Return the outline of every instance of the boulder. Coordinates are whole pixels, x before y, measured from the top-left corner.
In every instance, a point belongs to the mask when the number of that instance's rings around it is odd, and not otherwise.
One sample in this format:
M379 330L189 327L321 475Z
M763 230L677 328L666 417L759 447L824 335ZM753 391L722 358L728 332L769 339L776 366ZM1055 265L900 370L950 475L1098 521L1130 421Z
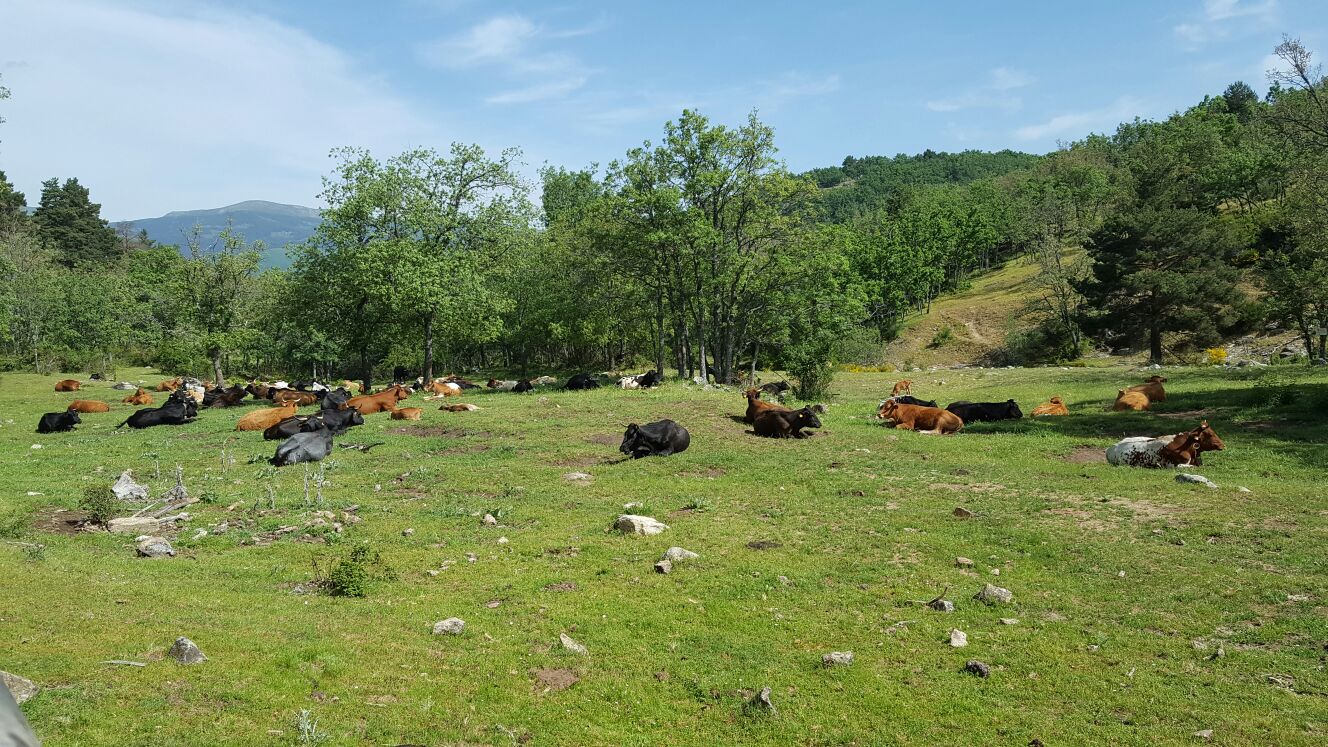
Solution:
M965 671L982 678L988 678L990 675L990 666L979 660L968 660L965 665Z
M121 381L111 387L115 390L126 391L136 391L138 387L134 384L126 381Z
M751 711L767 713L771 715L777 714L777 709L771 699L771 695L772 691L770 687L764 687L747 703L747 708Z
M165 538L158 536L145 536L140 538L137 544L137 552L139 556L153 558L174 556L176 552L169 542Z
M560 642L564 649L579 655L588 655L588 649L583 645L576 641L563 632L560 636Z
M459 618L451 617L434 623L432 631L434 635L461 635L465 627L465 621Z
M618 517L614 525L617 530L624 533L648 536L659 534L668 529L668 526L651 517L629 514L625 514Z
M669 548L663 553L662 560L666 560L675 563L699 558L700 557L697 553L689 551L683 548L674 546Z
M38 694L40 688L33 682L27 679L5 671L0 671L0 682L10 693L18 704L21 704Z
M836 651L827 653L822 656L822 663L824 667L844 666L848 666L852 664L854 660L854 654L850 651L840 652Z
M952 629L950 632L949 643L952 647L958 648L967 646L968 642L967 637L965 632L957 629Z
M136 482L133 478L131 470L124 470L112 487L112 491L118 500L127 501L145 501L149 495L149 490L148 486Z
M987 604L1003 604L1010 603L1013 599L1013 595L1010 590L990 584L985 584L983 588L974 596L974 599L981 601Z
M187 637L182 636L177 638L169 650L168 655L178 663L188 665L200 663L208 659L195 643Z
M162 521L158 519L149 517L126 517L111 519L107 523L108 531L115 534L125 534L137 536L142 535L152 535L161 531Z
M951 601L942 599L935 599L928 603L928 607L939 612L950 613L954 612L955 608L954 604Z
M669 574L672 570L672 563L668 560L662 560L654 563L654 569L657 573L664 574Z

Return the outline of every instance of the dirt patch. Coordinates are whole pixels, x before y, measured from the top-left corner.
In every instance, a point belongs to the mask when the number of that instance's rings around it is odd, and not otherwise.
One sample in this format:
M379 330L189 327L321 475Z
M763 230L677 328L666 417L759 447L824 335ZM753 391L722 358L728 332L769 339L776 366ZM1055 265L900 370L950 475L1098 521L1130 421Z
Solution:
M942 483L934 483L928 486L932 490L943 489L954 491L978 493L993 492L999 491L1005 489L1004 485L989 483L963 484Z
M74 535L79 533L88 519L87 511L47 507L38 510L33 514L31 527L36 531L64 535Z
M1160 417L1174 419L1191 419L1208 417L1213 411L1209 408L1192 410L1167 412L1154 411L1154 414Z
M780 542L772 540L757 540L749 542L746 546L750 549L755 550L763 550L779 548L783 546Z
M621 435L607 434L596 434L585 439L586 442L599 445L608 446L619 446L623 440Z
M430 456L446 456L486 452L492 448L488 445L480 444L472 444L474 445L455 446L428 452Z
M555 556L572 557L578 557L581 549L571 546L565 546L546 549L546 554Z
M1058 508L1054 509L1048 509L1044 512L1051 515L1073 519L1080 529L1097 532L1103 532L1113 529L1112 525L1099 519L1091 512L1083 509L1071 508Z
M543 587L545 591L556 592L573 592L579 590L579 586L576 582L568 581L547 584Z
M1239 427L1255 430L1273 430L1279 428L1282 424L1276 421L1270 420L1252 420L1239 423Z
M449 426L434 425L422 426L406 426L390 429L388 433L398 434L419 437L441 437L454 438L477 437L490 437L491 433L480 431L473 431L466 429Z
M1106 463L1105 449L1095 446L1081 445L1074 448L1070 453L1061 458L1065 461L1076 464L1085 464Z
M683 508L672 511L668 514L671 517L683 517L692 515L696 512L694 508L687 507L689 508Z
M579 677L569 669L559 668L545 668L532 670L535 680L535 689L537 693L545 694L565 690L579 682Z
M574 457L565 457L553 460L549 462L552 466L567 467L588 467L598 465L602 463L602 458L593 456L576 456Z

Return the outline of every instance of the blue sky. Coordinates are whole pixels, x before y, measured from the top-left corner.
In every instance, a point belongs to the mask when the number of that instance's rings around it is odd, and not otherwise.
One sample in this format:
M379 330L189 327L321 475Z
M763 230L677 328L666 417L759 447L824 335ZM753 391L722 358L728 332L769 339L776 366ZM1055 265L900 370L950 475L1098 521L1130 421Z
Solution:
M0 105L0 167L35 201L42 178L79 176L112 220L131 219L258 198L315 206L330 147L357 144L385 156L413 146L475 141L490 149L520 146L530 177L543 162L574 167L609 161L658 132L685 107L697 108L718 122L737 123L753 108L774 128L782 156L794 171L839 163L844 156L1003 148L1040 152L1133 117L1160 118L1240 79L1262 92L1272 49L1286 32L1328 55L1328 4L1318 0L1178 0L1174 2L720 2L510 3L476 0L209 2L194 0L0 0L0 74L14 97Z

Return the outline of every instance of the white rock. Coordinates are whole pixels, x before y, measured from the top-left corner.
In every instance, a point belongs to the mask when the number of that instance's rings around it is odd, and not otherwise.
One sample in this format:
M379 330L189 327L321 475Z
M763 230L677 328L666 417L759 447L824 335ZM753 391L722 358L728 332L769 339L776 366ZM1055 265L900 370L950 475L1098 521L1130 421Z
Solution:
M143 501L149 497L149 487L137 482L133 478L131 470L124 470L111 488L117 499L124 501Z
M583 645L576 641L563 632L560 636L560 641L564 649L568 650L579 655L588 655L588 649Z
M115 534L148 535L153 535L161 530L162 522L158 519L147 517L126 517L112 519L107 522L108 531Z
M623 505L623 509L628 511L641 508L644 506L644 503L638 501L634 502L630 502Z
M970 568L974 567L975 563L972 559L960 556L955 559L955 566L963 568Z
M973 598L988 604L1007 603L1012 602L1013 596L1012 592L1006 589L989 584L986 584Z
M1181 483L1198 484L1203 485L1211 489L1218 488L1218 485L1205 476L1184 472L1176 474L1176 482Z
M465 621L459 618L451 617L434 623L432 631L434 635L440 635L444 634L451 635L461 635L465 627Z
M951 629L949 642L952 647L958 648L967 646L968 642L966 633L957 629Z
M509 539L505 536L500 536L497 541L498 544L502 544L504 545L509 543Z
M34 696L41 690L36 684L27 679L5 671L0 671L0 682L10 693L16 702L20 705Z
M570 472L563 475L563 479L571 481L586 481L592 478L590 474L582 472Z
M851 651L837 652L826 653L822 657L822 662L824 667L843 666L848 666L852 664L854 660L854 656Z
M188 638L182 636L177 638L168 653L171 658L182 664L193 664L200 663L208 659L195 643Z
M491 514L486 513L481 521L484 526L497 526L498 522L496 518Z
M208 531L202 528L198 528L195 532L191 539L195 541L203 538L208 536Z
M1005 625L1018 625L1020 621L1014 618L999 618L1000 624Z
M1248 487L1240 486L1236 489L1241 493L1251 493L1251 491Z
M700 558L699 554L692 552L680 547L675 546L669 548L663 553L662 560L666 560L675 563Z
M176 554L174 549L166 539L158 536L147 536L140 539L137 545L137 552L140 556L153 558L173 556Z
M651 517L629 514L623 514L615 522L615 527L619 532L647 536L655 535L661 533L670 527Z

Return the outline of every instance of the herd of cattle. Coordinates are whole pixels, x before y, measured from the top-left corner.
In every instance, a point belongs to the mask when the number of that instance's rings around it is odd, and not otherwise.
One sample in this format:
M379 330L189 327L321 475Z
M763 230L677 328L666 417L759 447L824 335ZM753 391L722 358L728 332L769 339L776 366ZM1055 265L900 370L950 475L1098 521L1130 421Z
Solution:
M445 400L482 386L453 375L427 381L397 382L377 393L366 392L363 386L346 380L334 389L317 382L278 382L218 387L192 379L177 378L160 382L155 391L169 393L164 405L137 410L117 427L138 428L189 423L198 417L199 408L229 408L255 401L273 405L247 413L237 421L237 431L261 431L265 440L281 440L271 462L278 466L319 461L331 453L333 438L364 422L364 415L387 413L395 420L420 420L424 410L399 404L417 392L424 392L426 400ZM1021 419L1025 416L1013 398L1002 402L953 402L942 410L936 402L913 397L911 380L897 381L889 397L881 402L876 417L897 428L942 435L956 434L970 423ZM1205 421L1193 430L1171 436L1126 438L1106 450L1109 464L1160 467L1202 464L1202 452L1223 450L1223 442ZM761 437L802 439L821 424L814 407L791 408L762 398L766 394L777 397L790 388L784 381L744 390L747 407L743 419ZM666 456L687 450L691 442L688 430L671 420L629 425L619 450L629 457ZM65 411L41 415L38 433L68 432L81 422L80 413L110 412L106 401L75 399ZM1154 375L1141 384L1120 390L1111 410L1148 410L1152 402L1165 401L1164 377ZM557 382L546 376L523 380L488 380L485 389L520 393ZM652 388L664 379L654 370L616 379L621 389ZM1070 415L1063 398L1056 396L1032 410L1033 417ZM600 380L589 374L575 374L563 384L565 390L598 389ZM115 387L136 390L121 402L140 406L154 404L153 394L124 382ZM56 392L78 392L83 384L76 380L62 380L55 385ZM473 404L445 403L438 409L456 412L480 409ZM318 407L314 414L299 415L298 407Z

